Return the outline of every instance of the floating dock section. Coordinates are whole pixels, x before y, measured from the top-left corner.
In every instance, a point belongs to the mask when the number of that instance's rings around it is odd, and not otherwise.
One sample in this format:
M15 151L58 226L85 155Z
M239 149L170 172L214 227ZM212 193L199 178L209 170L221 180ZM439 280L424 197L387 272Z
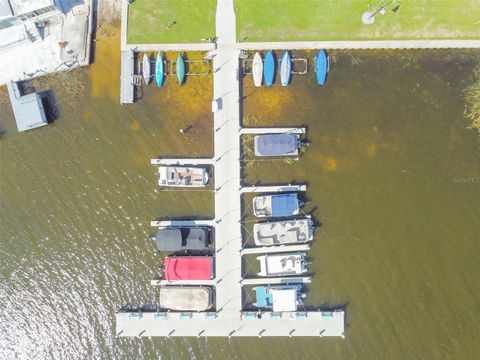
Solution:
M134 102L134 78L133 80L134 72L134 52L130 50L126 50L121 52L121 71L120 94L120 104L129 104Z

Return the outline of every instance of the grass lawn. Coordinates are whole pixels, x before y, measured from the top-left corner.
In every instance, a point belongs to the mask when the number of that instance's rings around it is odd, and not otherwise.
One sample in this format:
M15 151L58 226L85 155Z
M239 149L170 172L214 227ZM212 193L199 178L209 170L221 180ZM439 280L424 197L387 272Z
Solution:
M234 0L237 18L237 40L242 41L299 41L328 40L368 40L403 39L480 39L480 0L392 0L314 0ZM375 15L375 23L370 25L362 25L361 15L366 11L377 9L388 2L385 15Z
M202 38L215 37L215 20L216 0L135 0L129 7L127 43L131 44L154 43L200 43Z

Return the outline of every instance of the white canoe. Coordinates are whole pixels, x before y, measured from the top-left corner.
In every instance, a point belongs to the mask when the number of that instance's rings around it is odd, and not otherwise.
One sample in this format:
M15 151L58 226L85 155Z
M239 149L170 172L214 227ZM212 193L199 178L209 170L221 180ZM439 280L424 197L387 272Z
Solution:
M253 76L254 84L256 87L260 87L262 83L263 69L263 64L261 56L257 51L253 59L252 68L252 72Z
M150 81L151 75L150 60L146 53L145 55L144 53L143 60L143 77L146 84L148 84Z

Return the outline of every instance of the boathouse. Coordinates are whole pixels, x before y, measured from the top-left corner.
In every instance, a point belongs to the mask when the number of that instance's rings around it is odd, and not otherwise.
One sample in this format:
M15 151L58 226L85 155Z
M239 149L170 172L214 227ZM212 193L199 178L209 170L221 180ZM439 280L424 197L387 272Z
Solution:
M27 95L22 96L17 83L10 80L7 84L10 99L18 129L21 132L47 125L48 123L46 117L45 110L43 106L41 96L36 93L32 93Z

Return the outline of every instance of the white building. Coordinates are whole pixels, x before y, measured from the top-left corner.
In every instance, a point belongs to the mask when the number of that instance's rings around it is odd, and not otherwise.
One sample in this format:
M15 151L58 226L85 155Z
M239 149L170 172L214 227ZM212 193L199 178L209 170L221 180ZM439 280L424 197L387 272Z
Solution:
M5 84L11 80L15 81L24 80L54 72L68 70L80 65L85 65L89 63L89 35L91 31L91 0L0 0L0 85Z

